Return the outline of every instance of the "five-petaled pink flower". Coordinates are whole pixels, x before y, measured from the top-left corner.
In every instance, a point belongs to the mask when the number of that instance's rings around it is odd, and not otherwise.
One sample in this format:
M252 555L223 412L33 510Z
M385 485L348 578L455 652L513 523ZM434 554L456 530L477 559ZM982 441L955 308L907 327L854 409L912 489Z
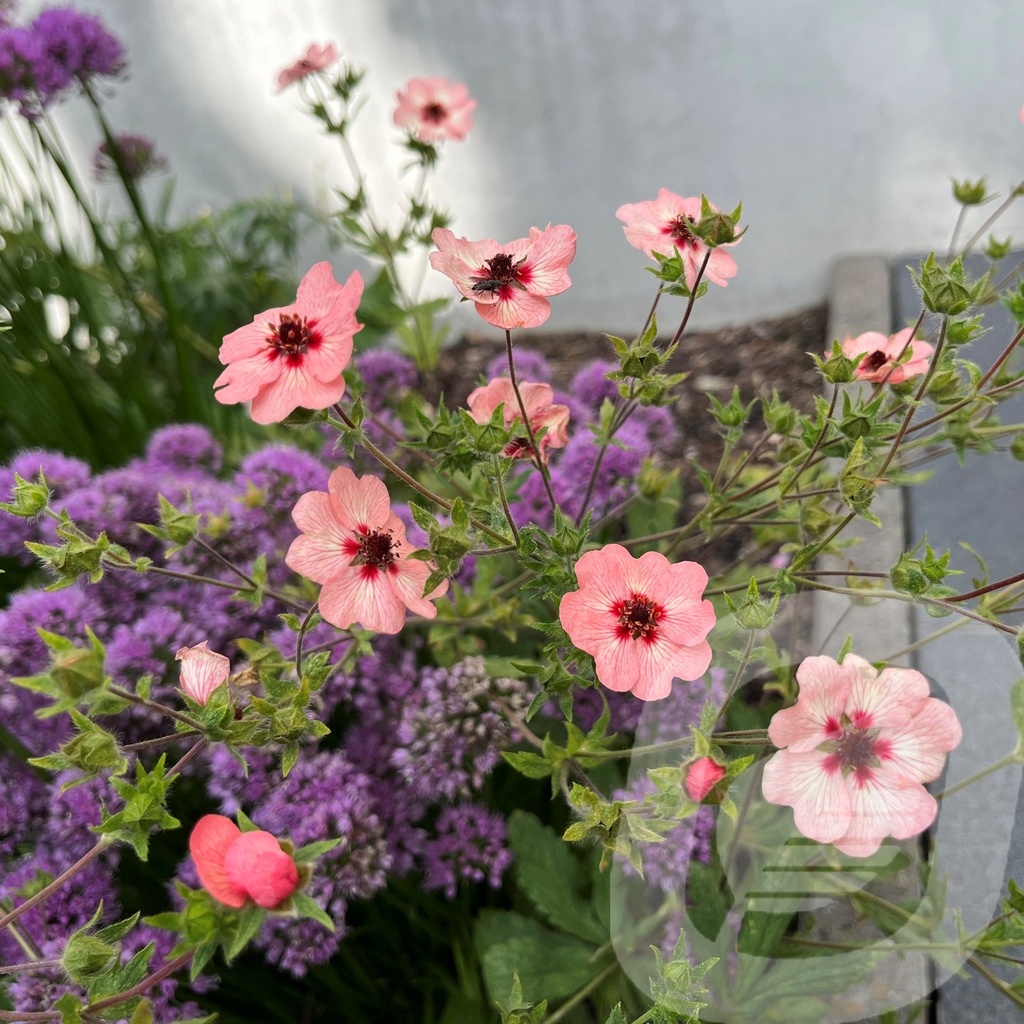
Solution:
M689 230L701 217L701 197L684 198L661 188L656 199L622 206L616 212L616 217L625 222L624 232L628 241L653 259L656 253L670 258L675 248L683 260L685 280L688 288L693 289L708 249L707 244ZM738 244L740 239L712 249L702 277L724 287L737 271L736 263L724 247Z
M283 420L298 407L316 410L330 407L341 398L345 386L342 372L351 359L354 334L363 327L354 319L364 287L360 274L354 271L343 286L335 282L330 264L322 261L310 269L299 286L295 304L270 310L256 316L252 323L236 330L224 338L218 358L227 366L214 383L216 399L225 405L252 400L251 416L260 425Z
M316 44L311 44L307 50L305 56L301 58L292 65L282 70L277 78L279 91L311 74L325 70L337 61L338 55L333 42L323 46Z
M563 448L568 442L567 427L570 411L566 405L553 404L553 391L549 384L522 381L518 384L528 422L535 435L543 428L547 431L537 441L541 459L546 463L548 459L548 448ZM479 424L487 423L498 406L503 404L503 416L505 428L512 429L523 421L510 377L498 377L470 393L467 400L471 417ZM503 454L510 458L532 458L529 440L524 431L522 436L516 436L506 445Z
M249 898L259 906L268 909L276 908L298 889L300 880L295 861L281 848L275 836L263 831L242 832L228 817L216 814L206 814L194 827L189 840L189 848L202 885L214 899L232 908L241 908Z
M705 639L716 620L711 601L700 599L708 578L704 568L691 561L671 563L663 554L651 551L636 559L621 545L611 544L582 555L575 568L580 590L563 595L559 610L560 620L575 646L595 656L597 680L614 691L631 691L644 701L668 697L674 677L692 681L701 677L708 667L713 652Z
M559 294L572 286L567 268L575 256L577 236L568 225L549 226L545 229L530 228L530 237L502 245L492 239L475 242L456 237L448 228L435 229L432 236L438 249L429 255L431 266L450 278L464 297L474 301L477 311L486 322L503 329L538 327L548 319L551 308L546 296Z
M181 687L187 695L199 704L205 706L213 692L228 679L230 672L230 660L225 656L208 649L208 642L204 641L194 647L183 647L178 650L175 656L177 660L182 662L180 673Z
M920 833L933 822L938 804L922 785L939 777L947 753L961 741L961 727L951 706L930 696L926 678L914 670L889 667L880 672L864 659L849 653L842 664L827 656L805 658L796 673L800 692L795 706L776 713L769 726L769 738L780 749L765 765L762 786L767 801L793 807L796 827L803 835L823 843L830 843L851 856L868 856L876 851L887 834L902 840Z
M864 355L854 372L856 377L876 384L884 380L888 383L897 384L910 378L927 372L929 359L934 350L929 343L919 340L911 340L912 328L907 328L889 336L876 332L866 332L855 338L847 336L842 345L843 354L851 359ZM903 362L897 363L909 341L909 357Z
M472 113L478 103L470 97L467 87L463 84L450 82L441 76L428 79L411 79L404 89L397 92L398 105L392 117L396 126L406 129L421 142L431 144L449 139L462 140L473 126Z
M325 620L343 629L359 622L366 629L381 633L396 633L403 627L407 609L431 619L437 614L431 600L443 595L448 589L447 579L426 596L422 592L433 567L428 562L407 558L411 549L402 520L391 510L387 488L382 481L369 475L358 479L346 466L333 470L329 482L329 493L314 491L301 495L291 515L302 534L290 545L285 562L298 573L322 585L318 609Z
M704 800L726 773L726 769L709 757L702 757L689 766L684 785L690 799L699 802Z

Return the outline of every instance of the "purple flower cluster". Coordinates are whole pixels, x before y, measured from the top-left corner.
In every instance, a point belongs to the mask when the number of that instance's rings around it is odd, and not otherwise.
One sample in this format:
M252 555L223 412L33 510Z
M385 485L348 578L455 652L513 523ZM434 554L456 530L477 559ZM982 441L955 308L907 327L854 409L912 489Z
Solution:
M423 851L425 886L428 890L442 890L449 899L453 899L461 881L486 882L493 888L500 887L503 874L513 861L513 853L506 847L507 831L504 817L476 804L462 804L442 810L435 825L435 836L427 841Z
M123 72L125 64L123 47L98 18L68 6L43 10L28 27L0 27L0 96L16 104L24 116L34 119L48 106L63 97L79 83L85 84L95 78L117 77Z
M167 159L156 152L154 143L147 137L131 133L120 133L112 140L105 140L98 145L93 155L93 169L97 179L120 177L117 155L119 155L127 177L134 181L140 180L147 175L160 173L168 169Z

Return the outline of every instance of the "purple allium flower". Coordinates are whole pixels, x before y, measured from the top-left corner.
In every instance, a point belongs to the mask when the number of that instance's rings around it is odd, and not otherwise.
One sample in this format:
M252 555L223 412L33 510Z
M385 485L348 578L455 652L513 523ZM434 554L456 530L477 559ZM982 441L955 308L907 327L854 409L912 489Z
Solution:
M575 374L570 385L570 392L588 406L593 415L599 410L605 398L613 401L618 395L617 383L606 378L605 374L619 369L619 364L609 360L595 360L588 363Z
M32 23L31 29L43 42L45 57L48 67L45 72L37 70L37 85L47 100L77 80L84 82L94 77L116 77L122 73L125 66L123 46L104 26L99 18L84 13L72 7L59 7L43 10Z
M374 810L373 779L354 768L343 752L323 752L312 756L302 755L286 779L279 783L252 816L255 823L276 835L290 838L297 847L318 841L341 838L339 845L320 859L309 892L325 906L337 929L334 936L316 922L269 919L261 933L259 942L265 949L269 960L301 977L308 963L323 963L335 952L343 930L348 898L368 898L386 885L386 872L391 865L383 826Z
M413 363L409 358L395 351L381 348L375 348L358 354L356 365L363 378L365 392L371 399L371 405L375 408L382 403L391 404L397 392L411 388L417 383L417 372Z
M478 789L499 760L501 749L514 741L515 734L504 715L494 707L496 701L501 701L517 713L525 711L528 702L524 680L503 678L490 679L483 658L471 657L450 668L427 668L421 672L415 688L399 712L395 733L398 745L391 755L391 762L417 797L433 801L464 796Z
M273 788L281 782L281 775L279 766L280 754L268 747L244 749L244 756L247 763L247 769L220 743L209 749L208 760L210 769L207 788L210 795L220 799L222 814L234 816L240 808L253 806L265 800Z
M5 751L0 751L0 861L9 856L22 844L30 840L32 823L45 816L49 789L45 782L27 766Z
M43 42L36 34L25 28L0 28L0 96L18 105L24 117L38 117L39 107L36 90L37 70L44 63L45 53Z
M517 381L526 381L544 383L550 383L551 377L551 368L546 358L538 352L516 346L514 357ZM494 358L488 365L486 373L488 379L509 376L507 355L503 354Z
M488 812L486 808L475 804L463 804L442 810L435 827L435 837L427 841L424 851L424 887L429 890L443 890L448 899L454 899L460 882L487 882L493 889L500 888L503 873L513 861L513 855L506 845L507 832L505 820L500 814Z
M110 140L105 140L98 145L93 156L93 168L96 179L115 179L121 176L114 150L114 146L120 155L127 177L136 182L148 175L162 173L168 169L168 160L156 152L155 145L151 140L144 136L132 133L122 133L115 136L112 145Z
M188 475L217 473L221 470L223 454L222 447L206 427L196 424L176 424L160 428L152 434L146 447L145 460L148 465L161 470L164 475L184 474Z

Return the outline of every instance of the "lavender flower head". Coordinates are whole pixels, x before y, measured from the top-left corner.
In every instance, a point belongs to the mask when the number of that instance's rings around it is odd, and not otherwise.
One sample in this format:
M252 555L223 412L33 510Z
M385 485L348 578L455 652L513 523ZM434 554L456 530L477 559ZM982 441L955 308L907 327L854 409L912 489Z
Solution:
M155 145L151 140L144 136L132 133L120 133L111 140L105 140L98 145L93 156L93 168L95 176L98 180L120 178L121 171L118 166L118 153L126 176L133 181L138 181L150 174L158 174L168 170L168 160L156 152Z
M550 364L542 354L528 349L522 349L517 347L514 354L517 381L550 382L551 374ZM496 356L488 365L487 370L488 379L505 376L509 377L507 355Z
M426 800L452 799L477 791L499 760L501 749L515 741L514 731L495 703L500 702L516 713L522 713L528 704L524 681L508 678L490 679L483 658L471 657L450 668L427 668L421 672L417 685L402 706L395 731L398 745L391 755L391 765L399 771L415 796Z
M454 899L460 882L487 882L492 889L500 888L503 875L514 859L512 852L506 847L507 832L505 820L500 814L488 812L486 808L475 804L464 804L444 809L439 816L435 828L436 837L427 842L423 853L425 879L423 884L427 890L442 890L448 899Z
M389 349L375 348L359 354L356 363L363 378L365 392L372 397L372 405L376 406L379 402L389 402L397 392L414 387L417 381L417 372L413 363L406 356Z
M196 424L176 424L158 429L151 436L146 448L145 459L149 465L161 469L165 475L177 474L198 475L216 473L222 468L223 448L206 427Z

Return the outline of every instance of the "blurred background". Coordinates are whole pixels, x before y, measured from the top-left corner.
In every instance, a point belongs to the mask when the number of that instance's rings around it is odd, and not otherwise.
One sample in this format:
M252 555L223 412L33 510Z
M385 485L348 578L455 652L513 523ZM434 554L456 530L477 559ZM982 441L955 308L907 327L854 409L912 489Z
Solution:
M145 0L94 0L84 6L126 44L130 78L113 88L108 111L119 130L146 132L169 159L177 182L173 209L185 213L243 196L288 192L314 202L349 182L335 145L304 115L294 91L276 92L276 73L302 55L309 43L333 41L350 61L369 70L354 139L382 207L403 160L390 119L396 90L410 77L439 75L465 82L479 102L474 129L464 143L447 143L433 193L452 214L455 233L508 240L549 222L570 224L580 234L572 289L555 302L550 328L627 329L649 304L652 292L641 255L626 243L614 212L621 204L653 198L662 187L684 196L704 194L724 209L742 200L749 231L735 254L740 272L727 288L696 304L694 325L711 326L783 313L824 300L829 264L838 253L894 253L946 248L957 212L948 179L988 177L991 190L1004 192L1024 176L1019 40L1024 36L1024 5L1005 0L966 5L948 0L861 0L849 5L805 0L695 2L691 0L560 0L556 3L495 4L485 0ZM99 138L79 99L55 111L72 150L88 160ZM1023 225L1013 216L1001 223L1000 238ZM26 17L43 5L23 0L18 9ZM438 295L448 283L431 273Z

